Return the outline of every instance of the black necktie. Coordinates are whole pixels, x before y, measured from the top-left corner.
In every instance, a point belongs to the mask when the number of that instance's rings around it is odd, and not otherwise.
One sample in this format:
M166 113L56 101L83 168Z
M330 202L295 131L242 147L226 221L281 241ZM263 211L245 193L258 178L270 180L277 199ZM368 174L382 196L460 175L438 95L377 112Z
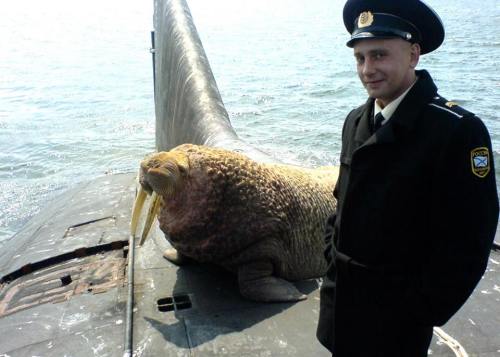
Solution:
M383 122L385 118L383 116L381 112L379 112L376 116L375 114L374 121L373 132L375 132L382 126L382 122Z

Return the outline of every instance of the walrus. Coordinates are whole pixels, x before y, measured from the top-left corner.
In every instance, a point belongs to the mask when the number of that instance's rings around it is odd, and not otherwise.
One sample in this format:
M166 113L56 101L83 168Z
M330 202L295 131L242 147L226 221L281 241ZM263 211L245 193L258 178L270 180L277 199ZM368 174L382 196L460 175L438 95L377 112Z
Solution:
M185 144L168 151L151 154L141 162L138 176L140 187L134 205L131 224L132 235L136 230L139 218L147 193L152 195L151 204L140 243L144 243L154 218L157 214L160 228L174 249L168 250L163 256L177 264L183 263L186 259L217 264L237 274L240 294L244 297L255 301L270 302L298 301L307 298L290 282L319 277L326 272L327 264L323 254L324 248L323 233L326 219L337 207L332 192L339 173L337 167L310 169L281 164L259 163L242 154L218 148Z

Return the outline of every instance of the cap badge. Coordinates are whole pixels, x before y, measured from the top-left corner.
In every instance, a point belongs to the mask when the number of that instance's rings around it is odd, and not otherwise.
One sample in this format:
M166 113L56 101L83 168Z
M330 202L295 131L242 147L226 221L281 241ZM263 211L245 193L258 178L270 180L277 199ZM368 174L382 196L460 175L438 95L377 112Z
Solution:
M370 11L365 11L367 12L363 12L359 15L358 22L358 28L363 28L369 26L373 23L374 17L372 12Z
M488 174L490 170L490 166L489 161L490 160L489 151L487 147L479 147L471 150L471 159L472 173L480 178L484 178Z

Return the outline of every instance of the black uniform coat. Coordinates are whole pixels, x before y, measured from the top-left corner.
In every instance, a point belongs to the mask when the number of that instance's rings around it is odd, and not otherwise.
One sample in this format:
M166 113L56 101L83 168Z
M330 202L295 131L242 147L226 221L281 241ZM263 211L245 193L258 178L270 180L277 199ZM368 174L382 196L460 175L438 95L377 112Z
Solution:
M321 304L318 338L337 356L426 356L432 333L432 327L444 324L469 297L485 270L498 219L498 205L491 145L488 132L479 118L439 96L435 85L426 71L417 71L418 79L388 122L372 136L370 128L373 115L373 98L349 114L343 127L340 177L334 191L338 204L336 215L330 217L327 229L330 250L325 255L332 261L321 292Z

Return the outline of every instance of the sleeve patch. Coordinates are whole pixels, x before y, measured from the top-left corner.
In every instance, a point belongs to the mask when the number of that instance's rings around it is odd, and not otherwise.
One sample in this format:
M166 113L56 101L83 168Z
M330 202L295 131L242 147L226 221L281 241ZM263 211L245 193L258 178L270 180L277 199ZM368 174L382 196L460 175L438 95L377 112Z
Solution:
M490 158L489 151L487 147L479 147L471 150L471 163L472 173L477 176L481 178L485 178L490 171Z

